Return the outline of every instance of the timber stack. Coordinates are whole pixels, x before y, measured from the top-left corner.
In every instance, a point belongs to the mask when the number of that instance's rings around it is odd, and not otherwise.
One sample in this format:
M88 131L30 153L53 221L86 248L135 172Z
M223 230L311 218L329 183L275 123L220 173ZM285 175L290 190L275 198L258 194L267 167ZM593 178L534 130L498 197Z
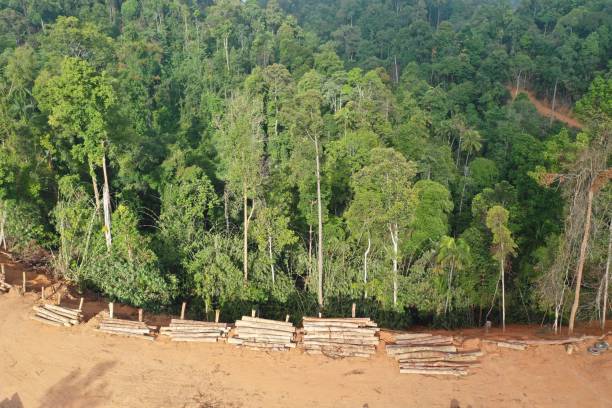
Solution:
M6 278L5 273L4 266L2 263L2 267L0 270L0 294L7 293L12 287L13 286L5 282Z
M400 373L415 374L464 376L468 374L469 369L478 366L478 357L483 355L482 350L459 350L452 336L435 335L427 333L402 333L394 335L394 344L386 345L387 354L393 357L399 361Z
M186 342L216 342L221 340L226 337L229 330L227 323L219 323L191 320L172 319L170 325L167 327L162 327L160 330L160 334L169 336L171 341Z
M70 327L81 323L83 319L82 311L78 309L73 309L56 305L48 304L42 304L41 306L34 306L35 315L31 319L50 325Z
M368 318L317 318L305 317L303 321L304 334L303 337L303 344L305 351L309 354L322 354L333 358L348 357L363 357L368 358L375 353L379 340L376 334L379 330L376 323Z
M97 331L101 332L139 338L147 340L154 340L153 329L145 324L144 322L127 320L112 318L105 318L100 321Z
M287 351L297 345L293 342L296 329L291 322L285 322L253 317L243 316L241 320L235 322L234 337L228 338L227 343L250 349L269 351Z

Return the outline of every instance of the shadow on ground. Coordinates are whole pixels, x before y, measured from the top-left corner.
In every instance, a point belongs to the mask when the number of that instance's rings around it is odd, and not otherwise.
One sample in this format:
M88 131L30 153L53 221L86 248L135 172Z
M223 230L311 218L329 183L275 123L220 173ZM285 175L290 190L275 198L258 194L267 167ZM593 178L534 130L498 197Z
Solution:
M48 390L42 400L41 408L55 408L59 407L68 408L90 408L102 405L108 405L111 394L105 379L106 374L117 364L115 362L109 361L100 363L93 367L89 372L85 373L80 369L76 369L62 379Z

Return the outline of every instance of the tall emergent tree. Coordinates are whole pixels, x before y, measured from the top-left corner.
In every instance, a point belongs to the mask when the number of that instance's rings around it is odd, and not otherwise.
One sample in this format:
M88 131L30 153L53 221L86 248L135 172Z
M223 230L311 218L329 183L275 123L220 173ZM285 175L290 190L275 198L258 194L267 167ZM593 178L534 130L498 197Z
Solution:
M398 268L400 260L400 239L405 239L413 208L414 194L411 181L416 173L416 165L408 161L398 152L390 148L374 148L371 153L370 163L353 176L351 182L355 193L355 197L348 211L349 217L354 220L361 216L363 223L377 242L390 249L392 264L392 278L393 286L392 293L393 305L397 307L398 299Z
M505 332L505 268L504 268L506 260L509 255L516 255L517 246L512 237L511 231L508 228L509 212L503 207L496 205L489 209L487 213L486 224L493 235L493 251L494 257L500 262L500 277L502 289L502 327Z
M219 125L219 129L216 140L216 145L220 160L220 176L234 193L242 198L243 218L243 275L245 284L248 280L248 241L250 224L256 208L260 192L260 187L263 181L262 164L264 149L262 123L263 117L261 100L246 93L236 93L229 101L224 115Z
M104 179L103 190L104 231L107 248L110 252L112 242L111 227L111 213L110 192L106 159L109 143L109 115L116 101L116 95L106 72L98 73L87 61L74 57L67 57L62 61L60 74L55 76L41 74L36 82L35 95L41 109L49 113L48 122L56 132L53 142L57 151L69 150L69 156L79 162L88 162L96 203L96 208L100 208L96 172L97 165L102 166Z

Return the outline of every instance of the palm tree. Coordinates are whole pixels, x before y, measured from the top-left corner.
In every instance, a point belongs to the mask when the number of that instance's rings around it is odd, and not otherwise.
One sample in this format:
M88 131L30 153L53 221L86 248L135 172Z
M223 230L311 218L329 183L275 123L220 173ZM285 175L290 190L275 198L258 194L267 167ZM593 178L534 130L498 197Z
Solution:
M437 257L437 261L440 267L444 268L448 268L449 273L448 278L448 287L444 310L445 316L451 305L452 282L454 273L464 270L464 269L469 261L470 254L470 250L469 246L463 238L456 239L448 236L441 237Z

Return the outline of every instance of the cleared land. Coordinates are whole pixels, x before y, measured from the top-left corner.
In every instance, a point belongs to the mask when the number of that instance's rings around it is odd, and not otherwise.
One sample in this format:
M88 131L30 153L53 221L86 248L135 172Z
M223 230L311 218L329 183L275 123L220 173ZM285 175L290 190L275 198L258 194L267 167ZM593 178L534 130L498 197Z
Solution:
M122 338L95 332L93 321L73 328L58 328L45 326L29 319L35 295L30 293L23 297L14 292L0 296L0 407L54 407L341 407L562 407L612 407L612 352L596 357L587 354L583 348L568 356L562 346L537 347L522 351L491 348L482 359L482 366L465 378L442 378L399 374L397 363L381 350L371 359L345 359L335 360L320 356L311 356L295 349L285 353L267 353L243 350L224 344L175 343L165 339L150 342L129 338ZM513 335L521 330L535 334L535 328L514 327ZM8 265L12 276L19 276L18 265ZM40 278L33 273L27 277L33 285ZM94 311L85 309L86 320ZM103 305L90 302L90 308ZM473 335L478 331L467 331L466 335Z

